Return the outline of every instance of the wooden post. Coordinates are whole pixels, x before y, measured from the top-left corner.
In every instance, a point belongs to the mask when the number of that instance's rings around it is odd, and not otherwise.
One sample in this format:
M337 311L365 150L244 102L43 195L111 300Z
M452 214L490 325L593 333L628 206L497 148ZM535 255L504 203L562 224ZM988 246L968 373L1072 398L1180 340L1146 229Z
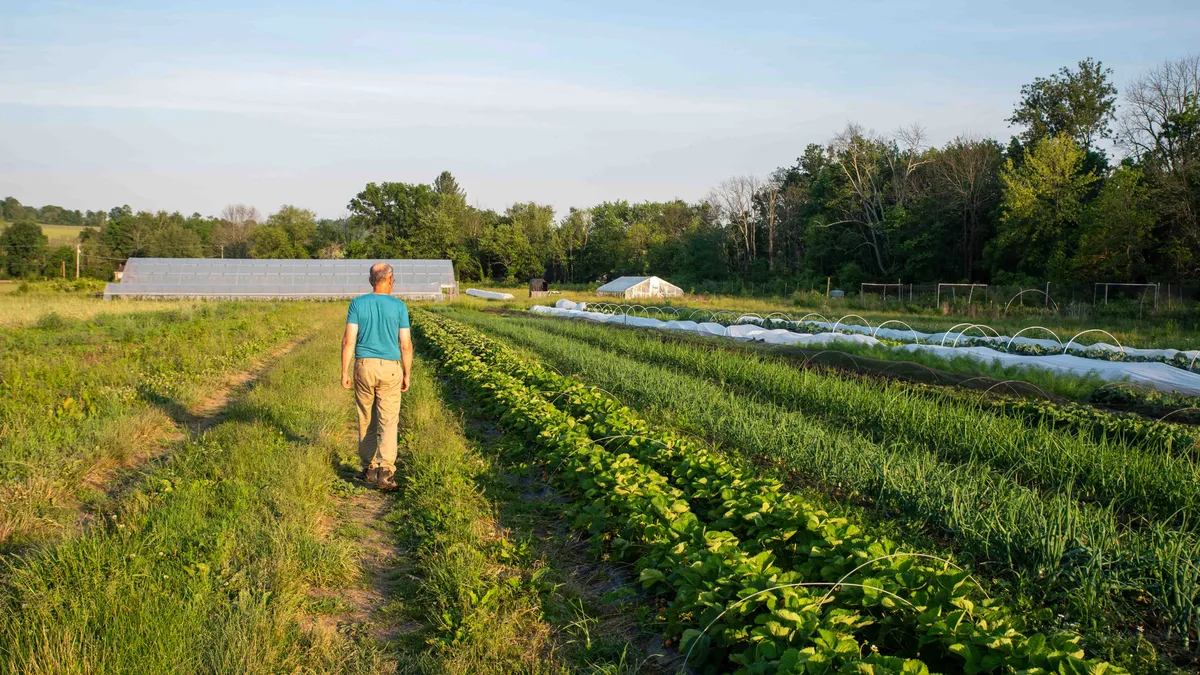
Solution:
M830 296L831 290L831 276L827 276L827 300Z
M78 279L80 275L80 255L81 245L77 243L76 246L76 259L75 274L75 278Z
M65 280L65 261L60 261L61 263L61 274L63 279Z
M1050 286L1050 282L1047 280L1045 294L1046 295L1045 300L1044 307L1048 310L1049 296Z

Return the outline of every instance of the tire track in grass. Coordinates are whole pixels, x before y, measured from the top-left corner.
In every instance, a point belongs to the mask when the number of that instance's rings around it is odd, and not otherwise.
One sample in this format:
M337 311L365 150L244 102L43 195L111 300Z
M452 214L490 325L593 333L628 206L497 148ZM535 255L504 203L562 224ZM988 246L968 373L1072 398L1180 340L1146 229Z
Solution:
M194 440L221 422L231 401L246 394L272 366L299 346L310 340L320 325L314 325L304 334L280 346L267 355L256 360L247 368L228 373L223 384L206 398L190 408L184 416L174 421L174 427L162 430L157 443L137 445L145 450L130 456L119 466L102 466L85 474L80 482L82 490L92 494L90 501L74 504L76 531L86 528L99 518L157 464L162 462L186 440Z

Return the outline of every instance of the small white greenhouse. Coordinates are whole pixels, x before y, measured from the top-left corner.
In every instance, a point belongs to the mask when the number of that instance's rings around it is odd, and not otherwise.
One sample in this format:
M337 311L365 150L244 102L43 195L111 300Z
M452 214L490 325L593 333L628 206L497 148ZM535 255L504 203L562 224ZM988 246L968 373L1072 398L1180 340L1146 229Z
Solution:
M650 298L666 298L681 297L683 293L682 289L656 276L623 276L605 284L597 289L597 294L623 297L627 299Z

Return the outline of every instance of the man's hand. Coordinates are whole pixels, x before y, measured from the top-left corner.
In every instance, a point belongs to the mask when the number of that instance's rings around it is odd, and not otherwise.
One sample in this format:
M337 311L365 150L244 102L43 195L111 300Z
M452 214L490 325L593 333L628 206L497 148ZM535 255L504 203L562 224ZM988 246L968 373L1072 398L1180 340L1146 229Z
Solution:
M341 379L341 382L344 389L351 389L353 383L353 379L351 374L347 371L343 371Z
M410 386L410 374L406 372L402 375L401 392L407 392Z

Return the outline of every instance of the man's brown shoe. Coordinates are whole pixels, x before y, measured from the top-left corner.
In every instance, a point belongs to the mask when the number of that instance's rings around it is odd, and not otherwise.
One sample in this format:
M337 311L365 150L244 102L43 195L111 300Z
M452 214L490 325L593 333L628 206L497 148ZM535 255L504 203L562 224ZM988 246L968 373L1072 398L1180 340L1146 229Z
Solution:
M379 477L379 468L370 468L365 470L363 478L366 483L377 486Z
M378 479L375 484L381 491L390 492L397 490L399 486L394 482L394 472L383 468L378 469Z

